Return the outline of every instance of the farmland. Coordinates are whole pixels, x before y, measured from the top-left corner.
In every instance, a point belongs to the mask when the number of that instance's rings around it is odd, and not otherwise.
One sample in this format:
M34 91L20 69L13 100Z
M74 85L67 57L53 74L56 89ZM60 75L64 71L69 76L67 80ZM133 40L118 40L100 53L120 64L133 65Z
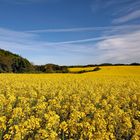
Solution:
M81 74L11 74L0 74L0 140L35 140L58 140L60 139L65 140L69 139L74 140L117 140L128 139L139 140L140 136L140 66L104 66L98 71ZM79 71L83 68L70 68L70 71ZM87 68L88 70L93 68Z

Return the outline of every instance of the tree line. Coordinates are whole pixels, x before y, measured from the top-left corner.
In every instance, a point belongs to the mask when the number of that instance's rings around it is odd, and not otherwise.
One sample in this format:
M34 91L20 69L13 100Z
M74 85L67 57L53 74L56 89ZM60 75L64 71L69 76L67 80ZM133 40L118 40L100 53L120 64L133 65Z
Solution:
M16 54L14 54L8 51L1 49L0 50L0 73L69 73L69 68L80 67L97 67L94 69L87 72L100 70L99 66L116 66L121 65L119 66L128 65L132 65L139 66L140 64L140 63L122 64L113 64L109 63L97 64L83 65L65 66L61 66L54 64L38 65L34 65L27 60L27 59L20 56ZM78 73L83 73L88 71L81 70L83 71L79 71Z

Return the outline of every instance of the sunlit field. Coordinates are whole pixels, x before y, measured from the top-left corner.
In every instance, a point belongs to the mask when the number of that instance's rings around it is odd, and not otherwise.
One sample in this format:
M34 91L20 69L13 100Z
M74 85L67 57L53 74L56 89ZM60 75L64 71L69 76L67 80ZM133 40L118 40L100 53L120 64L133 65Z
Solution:
M130 76L128 75L133 75L140 76L140 66L100 66L101 70L97 72L93 72L90 74L94 75L92 74L97 75L114 75L119 76L117 75L122 75L122 76L126 75ZM80 68L76 67L78 68L69 68L69 71L72 72L77 72L82 70L89 71L87 70L92 70L96 67L90 67Z
M124 140L139 140L140 136L140 66L107 66L105 67L100 67L102 70L80 74L0 74L0 140L62 140ZM72 71L76 70L71 68Z
M76 67L72 68L69 68L69 71L72 72L78 72L82 70L88 71L91 70L92 70L96 67L85 67L83 68Z

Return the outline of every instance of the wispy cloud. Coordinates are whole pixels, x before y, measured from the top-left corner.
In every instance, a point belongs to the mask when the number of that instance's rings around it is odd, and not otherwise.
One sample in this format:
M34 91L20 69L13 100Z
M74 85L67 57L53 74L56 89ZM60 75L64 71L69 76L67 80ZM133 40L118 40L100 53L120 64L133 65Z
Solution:
M50 45L56 45L69 44L82 43L90 42L102 40L109 38L105 36L101 37L97 37L85 39L79 40L66 41L62 42L51 43Z
M108 1L102 0L96 0L94 1L93 2L91 8L94 14L101 11L104 11L105 14L111 16L109 17L113 18L112 22L113 24L126 23L126 22L134 20L140 18L140 1L138 0L106 0Z
M140 45L139 47L140 41L140 30L134 32L132 32L128 34L123 35L119 35L116 37L111 39L107 39L99 42L96 44L96 47L102 52L102 56L100 56L99 60L102 61L111 62L128 63L138 61L140 62Z
M128 21L133 20L140 18L140 10L135 10L137 11L134 11L128 14L121 17L117 18L113 20L113 23L123 23Z
M124 1L120 0L93 0L92 4L91 5L91 9L93 13L100 12L98 11L102 10L106 11L106 9L111 9L109 8L114 7L115 8L113 12L115 12L116 8L117 10L119 6L123 7L122 6L124 3L125 5L129 2L133 0L122 0Z
M0 37L11 39L13 38L13 39L17 38L17 40L25 39L29 39L37 37L37 35L30 33L23 32L19 31L16 31L4 28L0 28Z
M40 33L51 32L55 32L53 33L58 32L79 32L88 31L99 30L103 30L111 28L112 27L84 27L80 28L67 28L61 29L63 28L59 29L48 29L36 30L32 30L26 31L24 32L33 33Z
M38 40L39 36L39 34L29 33L21 31L15 31L7 29L1 28L0 29L0 48L6 49L19 54L28 59L36 64L54 63L63 64L76 64L99 63L107 62L120 63L125 63L138 62L140 59L140 46L139 48L140 40L140 27L138 26L135 27L134 25L131 27L123 28L123 26L120 26L117 30L111 27L110 30L111 33L105 33L100 35L99 37L83 39L79 40L64 41L56 42L51 42L48 40L40 41ZM122 29L127 30L127 34L126 32L121 32ZM107 30L102 30L105 31Z
M114 16L122 16L127 15L132 12L140 9L140 1L138 0L133 1L135 0L124 0L122 1L118 1L118 4L114 5L115 7L116 5L116 8L114 12L113 13Z
M133 28L133 29L138 28L140 27L140 25L123 25L119 26L108 26L102 27L104 26L100 27L88 27L74 28L67 28L53 29L39 29L24 31L26 33L61 33L65 32L63 33L68 32L87 32L88 30L88 32L92 31L90 32L97 31L107 31L109 30L114 31L121 30L126 29L124 30L128 29Z
M133 1L135 0L124 0L126 1L121 1L118 5L113 13L113 15L114 19L113 19L112 23L117 24L124 23L135 20L140 18L140 1L138 0Z

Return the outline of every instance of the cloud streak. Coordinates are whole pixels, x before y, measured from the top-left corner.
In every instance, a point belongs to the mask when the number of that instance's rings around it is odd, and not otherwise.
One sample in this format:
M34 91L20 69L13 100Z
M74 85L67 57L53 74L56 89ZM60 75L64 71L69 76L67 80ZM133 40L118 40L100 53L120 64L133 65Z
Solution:
M95 31L104 31L109 30L113 31L116 30L114 31L119 30L117 31L121 30L126 29L124 30L132 28L136 29L134 28L139 28L140 26L140 25L122 25L124 26L120 25L122 26L108 26L102 27L104 26L100 27L88 27L74 28L67 28L53 29L43 29L39 30L39 29L24 31L26 33L58 33L73 32L87 32L87 31L89 32L92 31L90 32Z
M113 23L117 24L120 23L124 23L128 21L134 20L140 18L140 10L135 10L137 11L134 11L124 16L117 18L113 20Z
M140 45L139 47L140 41L140 30L133 32L129 34L122 35L118 35L117 37L111 39L107 39L103 41L97 43L96 46L98 49L99 50L103 52L102 56L100 56L99 60L103 60L107 62L111 62L128 63L138 61L140 62Z
M126 22L134 20L140 18L140 1L138 0L106 0L108 1L102 0L97 0L93 1L91 8L93 12L93 14L100 12L102 9L106 15L111 16L112 16L113 19L112 22L114 24L126 23Z
M117 31L112 28L111 26L110 30L111 34L105 33L100 35L99 37L83 39L79 40L65 41L55 42L51 42L45 40L43 41L38 41L39 35L40 34L29 33L25 32L15 31L7 29L0 28L0 48L6 49L19 54L28 59L36 64L54 63L61 64L69 64L69 65L73 64L77 64L100 63L106 62L117 63L124 63L139 62L140 58L140 46L139 48L140 40L140 27L138 26L135 27L134 24L131 29L129 25L129 28L125 28L121 25ZM126 32L123 33L119 31L123 29L128 31ZM107 30L102 30L105 31Z

